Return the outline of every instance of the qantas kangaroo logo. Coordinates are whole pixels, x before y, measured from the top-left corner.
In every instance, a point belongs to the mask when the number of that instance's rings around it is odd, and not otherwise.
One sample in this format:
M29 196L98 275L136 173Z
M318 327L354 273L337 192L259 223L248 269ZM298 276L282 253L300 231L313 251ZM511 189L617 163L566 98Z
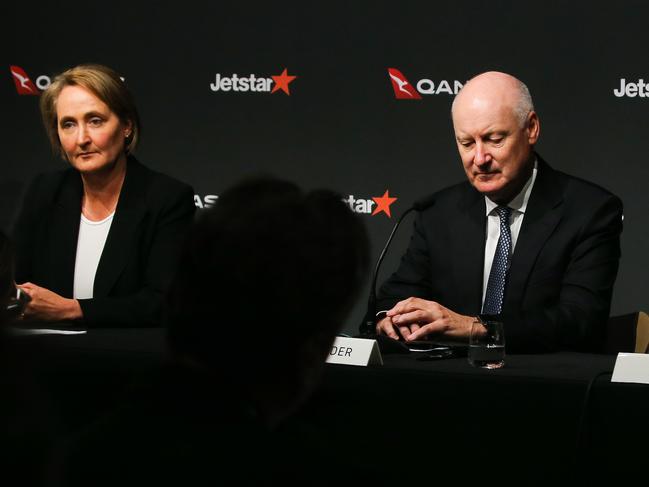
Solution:
M40 92L23 69L17 66L10 66L10 70L14 80L17 91L19 95L39 95Z
M421 99L421 96L398 69L392 68L388 68L388 73L391 80L395 96L398 99Z

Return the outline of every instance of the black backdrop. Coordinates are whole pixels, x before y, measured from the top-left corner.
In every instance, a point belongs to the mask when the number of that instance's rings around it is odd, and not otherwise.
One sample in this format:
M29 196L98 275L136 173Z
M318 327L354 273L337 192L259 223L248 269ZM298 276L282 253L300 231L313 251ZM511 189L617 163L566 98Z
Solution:
M649 298L644 279L648 266L648 195L647 116L649 112L649 88L616 96L622 78L639 86L649 79L649 3L638 1L616 1L603 8L589 2L452 1L326 2L269 1L215 2L76 2L15 2L3 7L5 14L0 97L2 101L3 175L0 181L0 228L9 228L26 183L38 172L64 167L64 163L51 155L40 121L37 96L19 95L9 66L21 67L34 83L45 86L49 77L80 62L99 62L119 70L136 97L145 129L137 155L145 164L190 183L195 188L197 205L203 206L233 183L251 174L267 173L294 180L305 188L328 187L361 201L388 194L398 199L390 206L392 218L383 213L362 215L370 230L375 257L397 216L417 198L465 178L454 144L449 113L454 85L486 70L503 70L523 79L531 90L542 126L538 151L554 167L595 182L618 194L626 204L623 255L612 310L614 314L649 308ZM295 78L288 86L290 92L212 91L216 76L270 78L284 71ZM422 94L420 100L397 100L386 69L396 68L414 85L429 79L439 94ZM409 237L411 224L407 223L384 267L386 273L395 268ZM360 320L364 304L359 303L345 328L351 332Z

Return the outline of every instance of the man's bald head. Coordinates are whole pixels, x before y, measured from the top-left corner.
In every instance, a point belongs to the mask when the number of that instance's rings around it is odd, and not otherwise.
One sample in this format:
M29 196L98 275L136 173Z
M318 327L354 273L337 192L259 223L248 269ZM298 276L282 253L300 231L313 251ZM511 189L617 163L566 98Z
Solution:
M473 78L463 87L454 100L452 110L453 124L457 146L469 181L478 191L500 204L509 202L522 188L532 173L534 159L533 148L538 139L540 131L539 119L533 108L531 97L527 88L522 82L510 75L498 72L487 72Z
M468 81L460 91L453 101L451 112L454 118L458 106L467 106L479 104L494 104L505 105L511 109L522 127L527 122L527 117L534 109L531 95L526 85L521 81L513 76L502 72L490 71L478 75Z

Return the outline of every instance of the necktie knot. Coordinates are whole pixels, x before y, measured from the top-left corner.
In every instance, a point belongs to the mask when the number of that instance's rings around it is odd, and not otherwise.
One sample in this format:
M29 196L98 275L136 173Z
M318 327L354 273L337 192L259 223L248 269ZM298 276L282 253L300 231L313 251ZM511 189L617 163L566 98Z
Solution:
M501 224L505 223L505 224L509 225L509 221L511 214L511 208L507 206L497 206L496 210L499 216Z

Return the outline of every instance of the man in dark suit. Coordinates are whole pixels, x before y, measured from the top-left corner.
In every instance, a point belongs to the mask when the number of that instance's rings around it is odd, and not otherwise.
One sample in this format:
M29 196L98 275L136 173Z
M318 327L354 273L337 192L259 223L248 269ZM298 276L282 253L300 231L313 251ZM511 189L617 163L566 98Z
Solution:
M467 340L472 325L482 314L497 315L504 322L508 351L540 351L562 349L599 350L602 343L620 256L620 236L622 229L622 203L616 196L595 185L554 170L533 151L539 136L540 124L527 87L517 79L504 73L487 72L470 79L454 100L452 114L456 141L468 181L442 190L435 194L431 205L418 214L411 243L398 269L380 289L377 309L386 311L377 324L377 332L405 340L440 339Z

